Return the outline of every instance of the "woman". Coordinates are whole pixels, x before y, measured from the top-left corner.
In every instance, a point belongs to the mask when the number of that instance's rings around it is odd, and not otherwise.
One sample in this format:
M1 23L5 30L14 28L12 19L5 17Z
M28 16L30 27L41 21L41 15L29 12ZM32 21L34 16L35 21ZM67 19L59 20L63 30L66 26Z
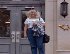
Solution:
M31 47L32 54L37 54L37 47L39 51L39 54L44 54L43 41L43 35L39 34L40 35L34 35L33 26L35 25L39 25L38 22L41 24L42 28L43 31L43 27L45 23L44 21L40 16L39 12L35 10L30 10L29 12L28 10L27 17L27 18L24 23L25 24L24 31L24 37L27 37L28 35L28 39L30 43Z

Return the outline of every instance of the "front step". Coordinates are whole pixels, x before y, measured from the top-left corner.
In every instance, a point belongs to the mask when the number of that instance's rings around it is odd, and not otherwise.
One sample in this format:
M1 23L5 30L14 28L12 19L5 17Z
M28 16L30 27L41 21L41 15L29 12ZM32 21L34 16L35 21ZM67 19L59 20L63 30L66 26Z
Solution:
M57 52L57 54L70 54L70 50L56 50Z

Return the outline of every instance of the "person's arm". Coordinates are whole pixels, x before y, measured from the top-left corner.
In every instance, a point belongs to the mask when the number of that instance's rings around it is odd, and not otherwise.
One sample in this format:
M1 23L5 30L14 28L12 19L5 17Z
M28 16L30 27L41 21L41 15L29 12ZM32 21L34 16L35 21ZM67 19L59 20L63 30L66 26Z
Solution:
M40 17L40 21L42 21L42 25L45 26L46 25L45 21L41 18Z
M27 33L28 25L28 18L27 18L24 23L24 37L27 37Z
M29 25L25 24L24 29L24 38L28 37L27 36L27 30L28 26Z

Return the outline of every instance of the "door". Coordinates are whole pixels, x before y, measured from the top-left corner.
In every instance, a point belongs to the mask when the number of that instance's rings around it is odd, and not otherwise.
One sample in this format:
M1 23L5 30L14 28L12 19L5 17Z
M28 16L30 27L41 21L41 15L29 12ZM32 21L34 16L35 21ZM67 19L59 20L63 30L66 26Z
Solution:
M14 16L12 13L14 12L10 10L9 10L6 8L0 8L0 54L15 54L16 53L15 50L16 52L15 45L16 47L15 42L16 44L15 39L15 28L14 30L15 26L15 21L13 17L12 18L12 14Z
M25 7L16 7L10 6L7 8L0 8L0 54L31 54L31 50L29 40L28 42L28 38L24 38L24 33L23 35L24 28L23 30L24 26L24 22L27 17L26 14L26 12L29 10L24 8ZM37 6L36 9L40 11L42 11L40 9L42 8Z
M26 13L28 11L28 9L23 9L24 7L17 7L17 10L16 11L17 11L17 18L16 18L16 23L17 25L16 25L16 54L31 54L31 47L30 47L30 44L28 40L28 38L24 38L24 34L23 33L24 33L24 22L26 19L27 18ZM39 7L37 6L37 7L35 7L35 9L41 11L41 7ZM22 9L22 10L21 10Z
M20 33L20 28L21 30L20 26L21 28L20 24L21 26L20 22L21 20L20 19L20 15L19 17L20 13L17 9L16 7L8 7L6 8L0 8L0 54L19 54L19 49L20 49L19 45L19 41L20 37L19 39Z

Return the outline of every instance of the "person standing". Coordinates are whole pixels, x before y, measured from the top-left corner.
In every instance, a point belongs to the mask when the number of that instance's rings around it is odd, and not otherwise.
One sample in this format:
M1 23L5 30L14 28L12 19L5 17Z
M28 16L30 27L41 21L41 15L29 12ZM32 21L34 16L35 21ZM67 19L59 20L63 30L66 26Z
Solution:
M24 29L24 37L28 37L28 39L30 43L32 54L37 54L37 49L38 47L39 54L44 54L43 39L43 35L42 34L36 35L34 35L33 26L38 24L39 20L42 27L43 25L44 27L45 23L43 19L42 19L39 12L33 9L34 10L29 10L27 13L27 18L24 23L25 24ZM43 28L42 29L43 31Z

